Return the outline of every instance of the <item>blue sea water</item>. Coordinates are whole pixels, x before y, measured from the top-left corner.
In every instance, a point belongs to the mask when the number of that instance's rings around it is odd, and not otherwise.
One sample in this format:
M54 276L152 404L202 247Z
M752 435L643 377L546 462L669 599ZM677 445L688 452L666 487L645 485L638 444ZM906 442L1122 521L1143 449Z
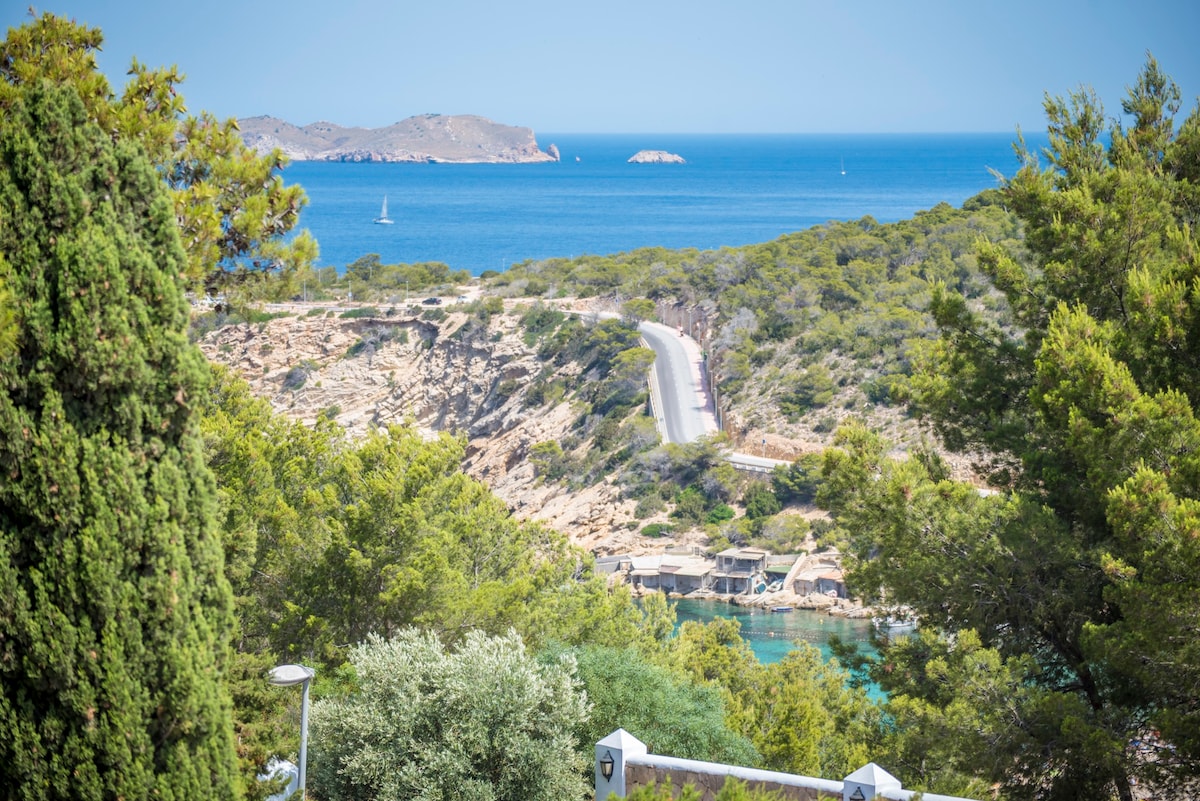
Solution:
M1018 166L1010 134L817 135L562 135L538 135L542 148L555 144L563 157L557 164L414 164L295 162L283 171L285 183L303 185L311 203L301 214L300 227L309 229L321 245L318 266L342 268L365 254L377 253L385 264L439 261L475 274L532 259L610 254L645 247L709 249L758 243L833 220L854 220L868 215L881 222L895 222L944 201L956 206L981 191L999 185L991 170L1012 176ZM687 164L628 164L628 158L641 149L665 150L683 156ZM393 225L374 225L385 195Z

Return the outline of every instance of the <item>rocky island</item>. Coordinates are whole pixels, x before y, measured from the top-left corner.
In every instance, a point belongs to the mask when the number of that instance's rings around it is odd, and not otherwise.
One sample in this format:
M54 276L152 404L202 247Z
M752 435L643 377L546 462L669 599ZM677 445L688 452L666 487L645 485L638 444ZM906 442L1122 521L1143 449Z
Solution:
M658 150L641 150L628 159L628 163L682 164L686 163L685 159L678 155L666 151Z
M558 150L552 143L544 152L539 146L532 129L501 124L479 116L426 114L408 118L384 128L343 127L329 122L317 122L301 127L273 117L262 116L239 119L238 124L244 143L261 155L278 148L292 161L402 162L451 163L534 163L559 161Z

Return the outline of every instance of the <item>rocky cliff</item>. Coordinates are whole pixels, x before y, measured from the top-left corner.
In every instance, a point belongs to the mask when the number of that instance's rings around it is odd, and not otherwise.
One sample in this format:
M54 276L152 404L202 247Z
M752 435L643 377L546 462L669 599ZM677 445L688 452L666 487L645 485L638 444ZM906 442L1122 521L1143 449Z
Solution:
M552 144L544 151L540 149L532 129L499 124L479 116L426 114L412 117L383 128L347 128L328 122L317 122L302 127L271 117L262 116L240 119L238 123L243 141L261 155L277 148L294 161L345 161L463 163L529 163L558 161L558 149Z
M334 309L296 307L295 313L260 324L225 326L205 336L199 345L211 361L231 366L280 412L309 423L326 411L354 434L377 424L411 422L427 433L450 431L467 438L465 471L486 483L521 519L540 519L586 548L600 553L661 551L661 542L645 539L629 529L635 502L621 499L618 488L607 483L575 493L539 480L527 455L539 442L566 440L577 414L568 399L548 407L529 404L525 395L533 379L548 367L523 341L515 314L492 315L486 323L469 313L466 305L453 305L444 314L402 310L372 318L345 319ZM569 375L574 367L567 365L560 370Z

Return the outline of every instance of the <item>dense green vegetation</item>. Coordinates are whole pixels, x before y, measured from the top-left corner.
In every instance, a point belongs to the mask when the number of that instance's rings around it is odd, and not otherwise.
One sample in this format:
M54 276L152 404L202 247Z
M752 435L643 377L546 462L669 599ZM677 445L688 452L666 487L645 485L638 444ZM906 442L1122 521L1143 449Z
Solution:
M483 798L499 801L550 801L583 797L587 791L585 756L576 748L572 732L587 716L588 699L577 681L571 657L540 661L527 651L519 636L488 637L477 631L468 632L459 648L448 651L435 633L407 630L386 641L374 635L351 652L356 692L344 697L321 700L313 707L314 768L312 790L317 797L364 801L387 798Z
M817 501L837 517L821 534L852 546L851 587L865 598L918 611L921 635L883 645L876 660L841 649L854 680L804 647L773 666L759 665L731 621L680 627L662 595L636 603L593 572L591 558L556 531L514 519L486 487L462 473L463 441L393 425L353 439L327 416L308 427L281 417L230 373L208 368L187 341L184 290L229 272L245 279L226 290L288 298L324 284L303 266L307 244L280 245L302 198L276 181L277 159L244 159L228 126L183 115L175 73L135 67L129 90L115 99L91 59L100 33L47 15L10 34L0 53L0 689L0 793L6 798L236 798L268 792L251 778L269 756L294 750L296 694L267 687L265 670L290 660L316 666L312 789L318 798L437 794L450 787L470 797L585 797L591 743L620 725L657 751L836 778L874 760L915 788L999 798L1133 798L1133 786L1175 786L1200 774L1200 429L1195 420L1198 386L1200 110L1174 127L1181 93L1149 60L1112 128L1089 92L1046 102L1052 137L1045 167L1028 151L1016 176L957 210L942 205L900 224L833 223L758 246L705 253L652 249L600 259L527 263L489 281L503 295L610 295L620 319L583 321L531 301L521 322L548 366L525 397L531 405L571 397L579 412L575 439L534 445L531 456L544 480L587 483L616 473L645 516L671 509L671 526L708 525L714 542L797 543L809 530L780 524L780 504ZM652 314L684 319L703 339L725 402L837 432L836 447L748 485L719 460L716 442L660 447L644 413L647 358L635 322ZM458 280L437 265L382 265L366 256L344 278L386 295ZM896 460L883 436L860 421L882 407L926 421L940 441ZM946 450L972 457L995 494L950 480ZM869 677L890 694L876 705L857 685ZM501 310L494 297L471 306L478 323ZM260 279L252 261L284 268ZM731 782L722 798L749 795Z
M488 281L492 292L527 297L574 296L649 301L664 321L687 328L703 342L725 408L740 407L754 425L778 416L794 421L808 414L809 428L832 430L839 418L891 402L890 384L910 373L909 353L913 345L934 333L928 310L932 286L942 283L1001 313L1004 303L978 269L976 244L981 240L1020 250L1020 227L998 191L989 190L957 210L943 204L901 223L883 225L867 217L857 222L831 223L760 245L713 251L644 249L608 257L545 260L520 264ZM767 412L754 414L765 403Z
M242 647L335 666L344 661L346 644L361 642L370 632L386 636L412 626L438 632L451 641L470 628L501 635L514 626L531 644L592 642L627 643L636 641L643 616L625 593L611 593L588 568L589 557L568 544L564 536L535 523L518 523L485 486L462 473L463 442L447 435L425 442L415 429L395 425L354 440L326 418L312 428L274 414L266 402L251 396L244 382L218 371L204 419L209 461L220 485L228 568L242 613Z
M187 306L178 283L186 263L167 191L142 153L125 140L114 142L92 121L74 89L37 81L5 94L0 126L0 265L5 269L11 328L0 363L0 761L4 765L0 796L11 799L86 798L240 798L226 677L235 619L222 561L212 477L206 466L193 405L206 377L204 358L186 339Z
M890 651L871 673L893 696L889 708L900 725L921 732L898 755L906 776L932 761L995 781L1012 796L1058 798L1133 797L1132 782L1166 787L1200 774L1200 524L1200 430L1193 415L1199 393L1200 254L1194 243L1200 173L1200 108L1173 130L1180 92L1150 59L1122 106L1128 121L1104 128L1105 114L1090 92L1046 101L1052 140L1044 168L1032 152L1003 192L1027 229L1023 249L983 246L981 266L1008 303L1015 328L1000 326L959 286L935 285L931 307L940 335L914 351L910 407L931 423L946 447L974 456L998 494L986 496L948 480L946 464L932 451L901 462L886 459L884 441L863 427L846 428L826 460L822 498L854 536L857 562L849 577L858 592L916 608L931 632Z

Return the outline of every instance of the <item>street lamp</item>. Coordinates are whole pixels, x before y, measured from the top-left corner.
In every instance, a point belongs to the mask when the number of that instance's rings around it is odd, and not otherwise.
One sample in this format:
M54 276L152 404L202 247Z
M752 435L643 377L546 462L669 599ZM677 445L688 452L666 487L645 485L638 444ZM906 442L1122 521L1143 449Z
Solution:
M302 685L301 732L299 755L299 766L298 785L301 795L301 800L305 799L306 777L307 730L308 724L309 689L310 683L315 674L315 669L299 665L289 664L273 668L268 673L268 681L274 686L294 686L298 684Z

